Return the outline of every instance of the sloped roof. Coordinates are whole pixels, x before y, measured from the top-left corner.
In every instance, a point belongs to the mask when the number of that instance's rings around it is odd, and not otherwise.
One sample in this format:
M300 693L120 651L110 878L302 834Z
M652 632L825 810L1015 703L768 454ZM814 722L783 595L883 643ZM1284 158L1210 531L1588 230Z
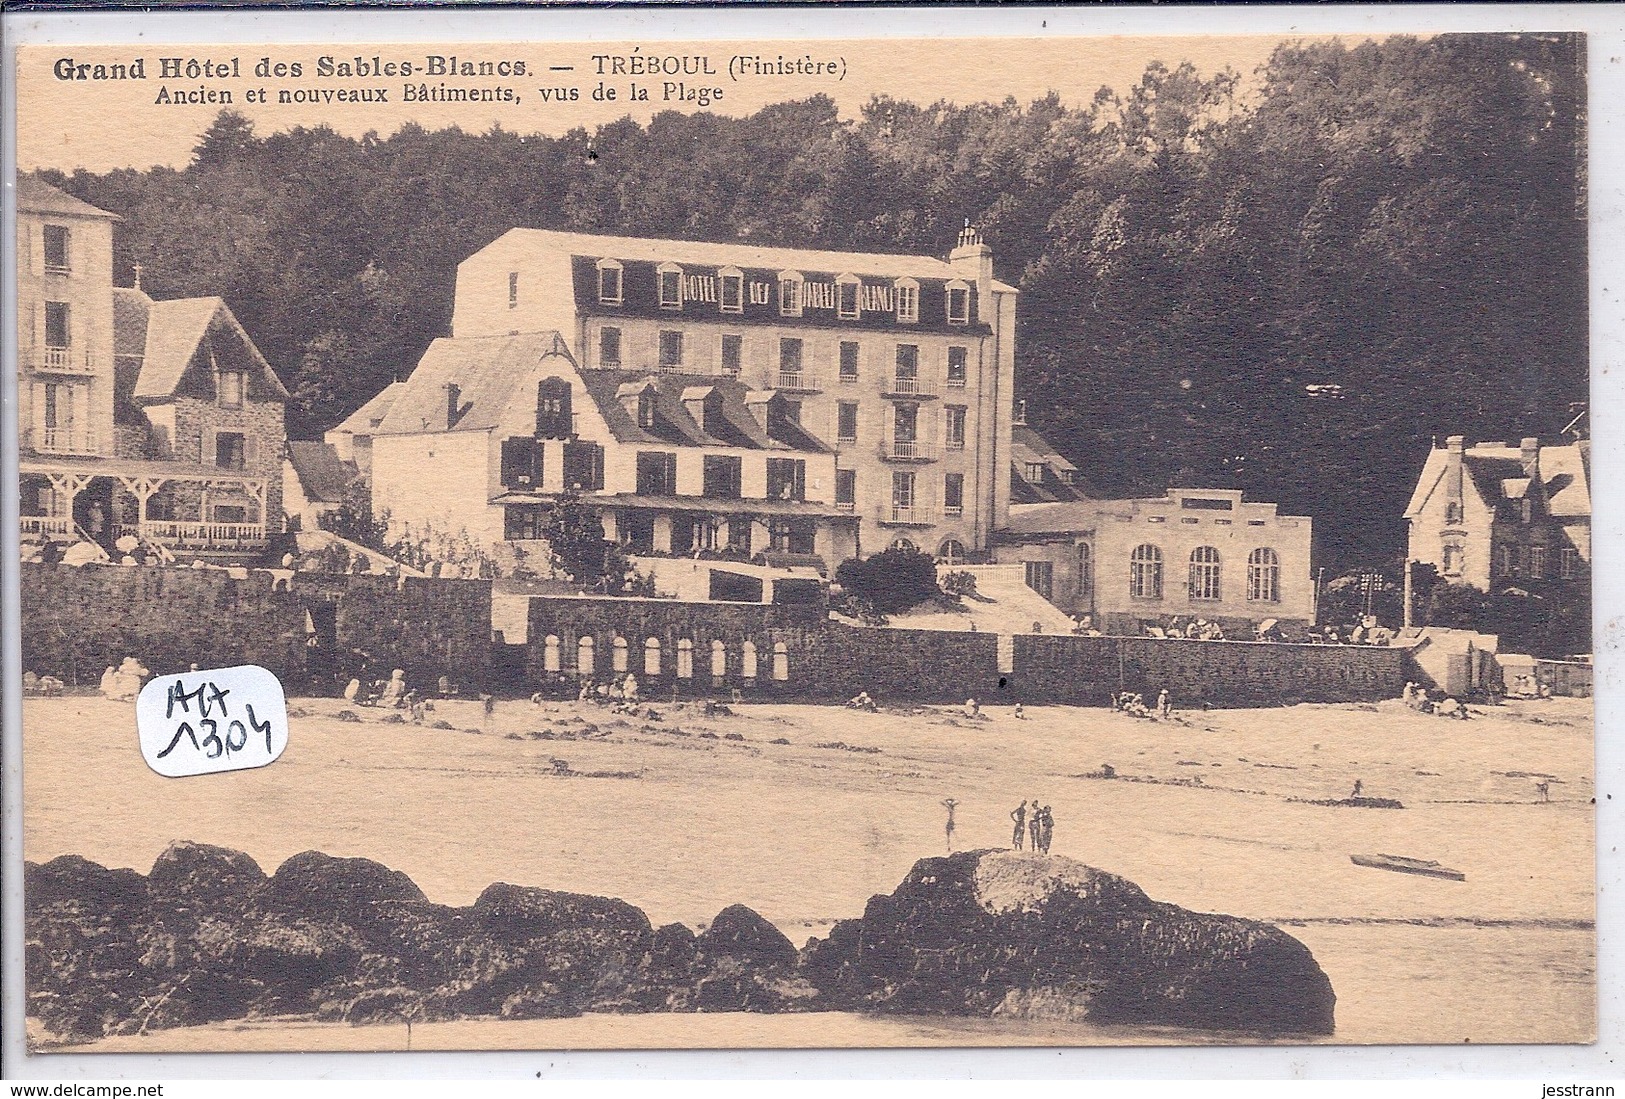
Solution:
M342 461L333 446L327 443L307 441L288 441L287 455L306 497L311 501L325 503L337 503L342 500L345 489L355 480L358 471L354 463Z
M383 420L406 384L398 381L391 383L329 431L367 436L371 434Z
M1589 440L1583 440L1571 445L1543 447L1540 453L1540 468L1548 498L1547 511L1555 518L1590 518L1592 506L1589 488Z
M1101 502L1081 500L1036 504L1011 513L1006 531L1013 534L1059 533L1092 529L1099 519L1102 508Z
M774 399L771 391L750 390L736 379L707 375L593 370L580 372L581 382L617 442L671 445L736 447L825 453L828 447L800 425L787 424L789 439L772 439L747 406ZM709 434L683 403L703 399L712 393L720 393L724 432ZM652 385L657 397L655 425L645 429L621 403L621 397L637 393Z
M1448 455L1446 451L1433 448L1425 461L1415 489L1404 511L1404 517L1408 519L1418 515L1442 478L1448 466Z
M18 175L16 185L17 212L57 214L118 220L119 216L93 206L47 183L33 175Z
M174 395L211 326L221 318L242 340L258 373L256 383L274 398L286 401L290 395L225 303L219 296L155 301L141 291L128 288L113 289L115 355L142 360L131 396L136 400L160 400Z
M846 252L799 249L755 244L719 243L572 233L515 227L498 240L514 239L532 246L546 247L565 253L589 257L658 262L679 260L708 265L857 274L896 278L964 279L964 272L942 259L929 256L882 253ZM1015 288L995 280L994 287L1001 292L1015 292Z
M520 381L531 367L550 355L559 355L574 364L566 346L556 330L499 337L447 337L434 340L407 380L389 388L396 390L373 434L409 434L425 432L490 430L495 427ZM459 407L455 421L447 427L447 384L459 386Z
M1546 509L1554 518L1585 518L1591 515L1587 445L1583 441L1572 444L1540 447L1539 452L1540 488L1547 498ZM1523 462L1522 449L1498 443L1489 443L1465 448L1464 468L1477 492L1492 508L1499 500L1517 500L1529 495L1533 483ZM1449 450L1435 448L1430 451L1404 514L1409 519L1419 513L1438 486L1449 466Z

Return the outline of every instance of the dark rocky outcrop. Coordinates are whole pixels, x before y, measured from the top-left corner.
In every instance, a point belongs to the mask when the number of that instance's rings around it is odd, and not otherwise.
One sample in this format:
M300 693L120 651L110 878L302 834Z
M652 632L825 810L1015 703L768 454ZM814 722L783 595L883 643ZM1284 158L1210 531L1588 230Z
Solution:
M872 897L862 919L843 921L799 952L774 925L744 905L726 907L698 936L679 923L653 929L644 912L621 900L496 883L466 909L433 904L406 875L371 861L306 852L291 857L269 877L244 853L182 842L163 851L146 877L68 856L25 868L29 1012L60 1038L80 1040L157 1028L292 1013L359 1023L472 1016L538 1018L594 1012L835 1010L976 1016L1025 1015L1281 1033L1329 1033L1334 999L1326 978L1303 945L1271 926L1154 903L1130 882L1065 859L999 852L975 852L919 861L894 894Z
M894 894L872 897L861 921L845 921L805 952L805 969L833 1005L855 1010L920 1014L979 1015L1004 1014L1088 1017L1092 1021L1287 1033L1330 1034L1335 998L1329 981L1303 945L1273 926L1227 916L1196 913L1150 899L1132 882L1070 860L1004 851L980 851L920 860Z

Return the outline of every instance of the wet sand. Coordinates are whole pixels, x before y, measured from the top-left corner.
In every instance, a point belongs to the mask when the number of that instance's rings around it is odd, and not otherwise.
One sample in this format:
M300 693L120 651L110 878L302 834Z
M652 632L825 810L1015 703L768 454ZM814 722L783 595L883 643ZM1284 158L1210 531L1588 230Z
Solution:
M1593 746L1590 702L1564 699L1511 704L1464 723L1417 714L1396 703L1182 713L1166 724L1095 709L1028 708L1026 721L997 706L973 723L949 709L873 714L810 706L747 705L730 717L660 705L663 721L628 720L591 706L505 703L488 719L476 703L442 703L434 715L454 731L384 723L382 712L360 709L360 724L336 721L337 700L299 700L287 753L268 769L201 778L161 779L138 756L131 709L95 697L25 702L25 857L40 862L65 852L144 871L169 841L187 838L247 850L268 871L302 849L373 858L410 875L434 901L466 905L492 880L622 897L658 923L678 920L698 928L728 903L750 904L800 943L894 887L917 858L945 850L943 798L956 798L956 849L1008 844L1008 809L1033 796L1055 807L1055 851L1132 879L1159 901L1280 922L1312 949L1339 994L1337 1042L1589 1041L1595 1028ZM1102 1044L1238 1040L1233 1036L991 1021L887 1020L823 1017L656 1016L416 1026L412 1048L588 1048L599 1046ZM98 1049L403 1048L404 1028L271 1023L175 1030L97 1044ZM1354 866L1349 854L1381 852L1435 860L1467 873L1463 883ZM1347 796L1358 778L1366 795L1403 801L1402 811L1313 805ZM1551 803L1538 804L1534 784L1550 775ZM1092 778L1109 763L1119 779Z

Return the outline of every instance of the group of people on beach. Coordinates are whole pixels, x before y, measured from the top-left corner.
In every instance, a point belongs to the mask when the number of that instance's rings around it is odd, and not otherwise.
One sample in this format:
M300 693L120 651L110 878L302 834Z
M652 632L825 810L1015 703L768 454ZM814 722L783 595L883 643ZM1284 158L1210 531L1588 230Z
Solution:
M1401 698L1405 705L1421 712L1464 720L1470 717L1465 705L1453 697L1447 697L1439 701L1434 701L1423 686L1413 682L1406 682Z
M1019 803L1009 815L1013 823L1012 843L1014 851L1024 850L1024 843L1030 842L1030 850L1039 854L1048 855L1050 849L1054 825L1051 806L1041 804L1034 798L1029 804L1025 802Z
M1172 712L1172 699L1169 691L1165 687L1159 693L1153 706L1148 706L1140 693L1126 691L1113 693L1110 697L1111 710L1128 713L1132 716L1170 720Z

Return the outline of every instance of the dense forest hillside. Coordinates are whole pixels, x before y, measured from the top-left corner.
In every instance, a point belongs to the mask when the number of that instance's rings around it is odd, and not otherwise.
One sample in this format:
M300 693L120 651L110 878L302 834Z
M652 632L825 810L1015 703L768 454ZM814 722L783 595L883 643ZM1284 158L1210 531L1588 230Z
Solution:
M1099 493L1159 493L1173 479L1232 485L1316 518L1323 564L1389 561L1403 550L1401 512L1432 435L1553 436L1587 392L1583 38L1522 35L1391 38L1375 44L1282 44L1244 96L1236 76L1152 65L1136 86L1084 100L922 105L876 97L854 121L823 98L774 105L744 119L674 112L553 136L405 129L353 139L322 128L260 135L241 117L223 113L201 138L189 167L47 177L83 199L122 215L114 265L126 285L137 262L154 297L222 293L297 396L289 421L295 435L316 435L412 365L449 322L456 263L512 226L945 254L968 218L994 247L999 276L1021 286L1017 380L1036 424L1079 465Z

